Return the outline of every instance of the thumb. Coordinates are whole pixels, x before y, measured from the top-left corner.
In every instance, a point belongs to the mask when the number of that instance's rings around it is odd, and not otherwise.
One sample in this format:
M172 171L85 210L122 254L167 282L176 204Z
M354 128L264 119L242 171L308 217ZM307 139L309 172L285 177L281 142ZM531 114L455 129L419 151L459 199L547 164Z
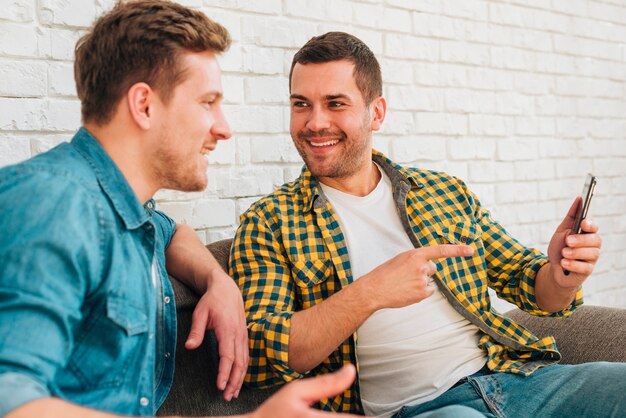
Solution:
M302 380L293 384L298 385L295 389L295 396L300 398L310 405L320 400L339 394L348 388L354 380L356 375L356 369L352 364L348 364L338 371L328 374Z
M570 207L567 214L557 229L557 232L564 232L572 227L579 207L582 203L582 199L579 195L574 201Z
M197 307L192 316L192 321L189 334L185 343L185 347L190 350L198 348L201 344L204 338L206 332L207 324L207 314L202 314L198 312L199 307Z

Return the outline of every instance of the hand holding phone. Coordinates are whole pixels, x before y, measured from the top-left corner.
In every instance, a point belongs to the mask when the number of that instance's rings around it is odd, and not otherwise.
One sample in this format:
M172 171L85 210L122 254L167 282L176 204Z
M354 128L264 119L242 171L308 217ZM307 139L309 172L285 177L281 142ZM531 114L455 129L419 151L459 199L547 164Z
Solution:
M594 193L597 180L595 176L589 173L586 178L581 196L582 200L577 209L576 215L571 230L571 234L579 234L583 233L582 228L582 221L586 218L589 208L592 197ZM570 272L564 268L564 274L568 276Z

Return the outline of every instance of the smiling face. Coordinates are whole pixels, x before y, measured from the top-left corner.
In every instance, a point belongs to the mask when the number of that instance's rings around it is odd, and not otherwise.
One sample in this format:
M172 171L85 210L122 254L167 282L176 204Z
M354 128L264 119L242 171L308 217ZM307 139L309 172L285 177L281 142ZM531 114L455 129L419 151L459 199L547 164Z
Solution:
M293 69L291 84L291 115L290 132L295 145L310 171L323 183L335 187L339 184L349 182L362 175L367 178L371 167L372 131L379 129L384 115L384 100L379 97L370 104L366 104L353 76L354 64L346 59L316 64L296 64Z
M207 154L215 148L218 140L225 140L231 137L230 128L222 113L221 104L222 97L221 72L214 53L204 52L202 53L188 53L183 56L187 76L182 83L175 87L173 95L166 105L161 103L156 111L160 112L158 135L151 150L152 164L154 178L158 179L159 187L184 191L201 191L207 187Z

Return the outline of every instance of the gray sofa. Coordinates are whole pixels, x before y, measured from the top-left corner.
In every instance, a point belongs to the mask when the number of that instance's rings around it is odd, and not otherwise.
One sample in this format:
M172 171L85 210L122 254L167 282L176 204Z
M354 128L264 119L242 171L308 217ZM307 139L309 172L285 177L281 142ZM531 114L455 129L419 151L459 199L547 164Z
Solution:
M197 295L184 285L172 277L176 300L176 306L178 317L178 341L176 355L176 368L173 386L166 400L158 412L158 416L173 415L195 416L232 415L247 412L255 408L274 391L243 388L238 399L225 403L215 385L218 362L217 344L213 334L209 331L203 345L194 352L184 349L184 342L190 328L192 312L198 299ZM582 306L570 318L563 320L534 317L517 310L508 312L508 316L525 325L539 336L554 335L559 348L563 355L563 363L573 364L596 361L626 362L626 309L609 308L594 306ZM207 246L225 269L232 240L227 239L213 243Z

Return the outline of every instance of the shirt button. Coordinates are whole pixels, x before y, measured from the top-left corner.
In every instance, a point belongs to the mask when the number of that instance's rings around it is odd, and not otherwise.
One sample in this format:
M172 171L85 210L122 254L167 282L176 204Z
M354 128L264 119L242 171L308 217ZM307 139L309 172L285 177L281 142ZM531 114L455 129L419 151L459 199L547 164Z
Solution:
M168 352L165 353L165 358L169 359L170 357L170 353Z
M142 397L140 400L140 405L144 407L148 406L149 404L149 399L145 397Z
M170 298L171 297L167 296L165 297L164 298L164 303L166 304L170 303Z

